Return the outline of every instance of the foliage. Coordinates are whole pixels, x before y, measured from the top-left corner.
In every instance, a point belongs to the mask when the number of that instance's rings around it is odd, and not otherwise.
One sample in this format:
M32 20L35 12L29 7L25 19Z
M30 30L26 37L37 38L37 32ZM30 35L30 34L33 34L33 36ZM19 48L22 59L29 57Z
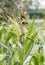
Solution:
M13 17L12 19L11 17L7 16L8 17L8 22L6 22L4 21L4 22L1 22L1 25L0 25L0 65L41 65L42 64L43 65L43 62L44 62L44 57L43 57L43 54L39 53L37 49L37 53L35 52L35 48L34 48L34 51L32 51L34 46L35 47L34 45L36 45L37 44L37 41L36 40L38 40L38 31L36 30L37 28L36 28L36 25L34 21L28 25L28 29L24 37L24 41L22 45L21 42L19 40L20 39L20 35L23 34L21 32L20 24L17 22L17 19ZM42 45L40 45L40 41L38 45L42 46ZM39 47L38 47L39 50ZM33 52L31 53L31 52ZM34 52L34 53L33 53Z
M24 10L28 11L30 7L30 4L31 6L33 2L32 1L34 0L4 0L6 1L0 0L0 65L44 65L45 59L44 60L45 54L43 54L43 44L45 44L45 42L41 37L40 33L37 29L37 27L35 23L35 20L32 21L34 22L29 23L27 27L25 29L24 27L26 26L24 25L23 29L24 29L24 33L26 31L25 35L24 35L22 40L20 38L21 34L22 36L22 30L23 32L22 28L21 30L22 26L20 26L22 22L23 21L19 18L23 10ZM38 7L37 3L38 3L36 0L36 7ZM29 18L28 20L26 19L25 21L29 21L30 22ZM21 42L20 41L23 41L23 45ZM27 17L28 19L28 16Z

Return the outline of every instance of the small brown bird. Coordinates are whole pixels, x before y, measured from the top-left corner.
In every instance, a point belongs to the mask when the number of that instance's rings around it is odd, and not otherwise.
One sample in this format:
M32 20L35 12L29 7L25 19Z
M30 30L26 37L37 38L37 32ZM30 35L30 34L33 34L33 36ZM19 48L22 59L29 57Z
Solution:
M20 41L22 45L24 42L24 37L27 31L28 22L26 20L27 13L26 12L22 12L24 13L21 13L21 21L20 26L22 35L21 33L20 37Z

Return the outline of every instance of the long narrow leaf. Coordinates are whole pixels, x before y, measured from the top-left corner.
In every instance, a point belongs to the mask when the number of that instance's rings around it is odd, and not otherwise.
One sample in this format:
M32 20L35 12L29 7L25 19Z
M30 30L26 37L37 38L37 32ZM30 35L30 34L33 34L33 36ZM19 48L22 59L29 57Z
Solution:
M3 48L9 49L9 47L8 47L2 43L0 43L0 46L5 47Z

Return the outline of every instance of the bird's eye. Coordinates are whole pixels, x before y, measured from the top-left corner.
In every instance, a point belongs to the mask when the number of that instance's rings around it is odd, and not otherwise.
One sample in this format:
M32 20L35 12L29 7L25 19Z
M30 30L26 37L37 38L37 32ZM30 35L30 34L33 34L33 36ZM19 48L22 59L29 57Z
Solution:
M23 25L25 25L25 22L22 22Z

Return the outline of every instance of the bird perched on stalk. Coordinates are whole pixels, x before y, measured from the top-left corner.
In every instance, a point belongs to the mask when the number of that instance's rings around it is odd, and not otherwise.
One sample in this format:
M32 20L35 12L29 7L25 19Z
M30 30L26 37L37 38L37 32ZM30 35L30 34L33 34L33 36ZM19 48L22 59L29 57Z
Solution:
M27 31L28 25L27 18L26 20L27 12L22 12L21 15L21 19L20 26L22 35L21 33L20 37L20 41L22 45L24 42L24 37Z

